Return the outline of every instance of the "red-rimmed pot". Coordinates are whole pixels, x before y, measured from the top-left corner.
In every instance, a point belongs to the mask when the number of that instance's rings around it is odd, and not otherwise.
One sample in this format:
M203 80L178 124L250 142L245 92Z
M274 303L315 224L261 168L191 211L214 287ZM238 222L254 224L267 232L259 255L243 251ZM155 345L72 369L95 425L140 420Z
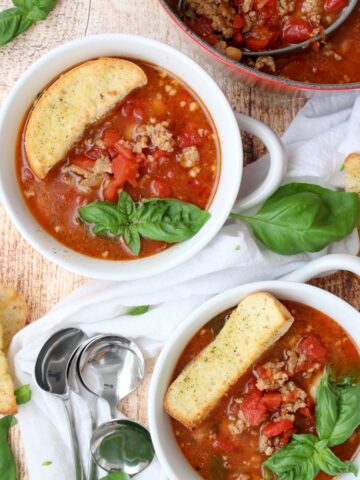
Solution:
M242 285L217 295L199 307L179 326L163 349L157 361L150 385L148 410L150 430L156 453L165 473L170 480L200 480L200 476L194 471L183 455L176 441L171 425L170 418L165 411L163 403L166 392L170 384L179 358L193 336L206 324L216 316L240 303L243 298L252 293L262 291L270 292L279 299L294 301L308 305L324 313L336 321L347 333L360 349L360 313L344 301L332 294L317 287L303 283L313 278L338 269L348 270L360 276L360 259L349 255L341 254L334 254L322 257L313 261L296 271L278 280L262 281ZM345 480L355 479L353 474L345 474L338 478ZM353 462L360 467L360 454L358 452ZM360 480L360 471L355 478Z
M223 70L226 75L243 82L251 86L256 86L268 91L295 96L303 96L310 97L316 94L331 94L346 93L352 91L360 91L360 82L344 84L321 84L301 82L279 77L265 73L233 60L221 53L202 39L190 29L169 4L169 0L158 0L165 13L177 27L179 32L182 32L182 38L186 39L189 45L193 47L194 53L202 53L203 57L214 66Z

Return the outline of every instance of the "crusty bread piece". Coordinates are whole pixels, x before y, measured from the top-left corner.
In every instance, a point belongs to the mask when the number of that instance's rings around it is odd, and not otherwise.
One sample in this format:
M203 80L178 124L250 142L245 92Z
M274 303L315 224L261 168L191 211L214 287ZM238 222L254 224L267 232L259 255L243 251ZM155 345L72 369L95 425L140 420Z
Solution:
M344 163L345 177L345 191L355 192L360 194L360 153L354 153L347 156Z
M40 179L44 178L47 174L59 161L63 160L69 150L82 136L86 127L105 115L133 90L147 84L147 78L145 72L135 63L119 58L103 57L95 60L88 61L70 70L61 76L43 93L30 114L25 133L25 147L28 161L33 171Z
M265 351L287 332L294 320L290 313L275 297L268 293L258 292L245 297L231 314L225 325L216 338L191 362L187 366L170 387L165 397L164 406L168 414L190 429L195 428L201 424L223 396Z
M28 308L25 299L11 287L3 285L0 285L0 323L2 327L3 335L3 349L5 353L7 353L10 343L14 335L26 325L26 323L28 312Z
M3 335L1 323L0 324L0 414L5 415L11 415L17 412L16 398L14 394L14 387L9 371L8 364L6 356L3 351Z

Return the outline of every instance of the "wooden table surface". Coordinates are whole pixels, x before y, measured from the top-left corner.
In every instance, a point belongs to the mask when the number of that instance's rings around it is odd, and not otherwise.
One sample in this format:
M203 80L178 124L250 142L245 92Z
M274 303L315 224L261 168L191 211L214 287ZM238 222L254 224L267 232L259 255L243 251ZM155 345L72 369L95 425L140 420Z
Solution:
M21 73L37 59L49 50L69 40L85 36L107 32L122 32L145 35L163 41L194 57L193 52L185 45L163 13L156 0L59 0L57 6L46 21L38 24L13 42L0 50L0 105ZM12 285L25 296L30 307L29 321L34 321L45 313L63 297L76 287L84 283L86 279L61 269L43 258L24 241L11 223L3 208L0 205L0 283ZM238 82L224 77L220 71L215 71L201 59L195 58L209 72L219 84L236 110L261 120L271 126L279 133L283 132L291 120L304 103L303 99L293 99L266 94L250 88ZM360 285L358 280L349 274L343 272L315 282L319 285L339 295L360 309ZM146 422L146 395L150 374L146 380L141 388L126 401L123 409L130 417ZM18 480L24 480L28 478L22 452L20 434L16 431L12 437L12 444L18 460ZM244 134L244 146L246 163L256 159L263 150L259 142ZM9 0L0 0L0 10L11 5ZM147 366L150 373L152 364Z

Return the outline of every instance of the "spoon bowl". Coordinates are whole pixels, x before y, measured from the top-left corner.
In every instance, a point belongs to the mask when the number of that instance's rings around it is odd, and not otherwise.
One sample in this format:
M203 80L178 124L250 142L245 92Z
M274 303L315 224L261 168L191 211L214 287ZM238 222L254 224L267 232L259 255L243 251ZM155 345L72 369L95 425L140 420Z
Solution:
M127 420L113 420L99 426L94 432L90 442L91 453L94 461L99 467L108 472L116 471L123 472L131 476L139 473L148 467L154 458L155 453L150 435L147 429L137 423Z
M133 341L124 337L113 335L99 335L88 341L79 355L77 363L77 373L83 384L88 390L99 397L103 398L109 403L112 418L116 418L118 403L138 387L145 374L145 362L141 351Z
M35 378L39 387L46 392L54 395L63 400L69 422L71 439L74 456L75 467L76 471L76 480L83 480L84 476L80 458L79 447L77 439L73 414L70 399L70 391L68 381L68 372L70 361L73 355L86 336L81 330L74 328L68 328L57 332L49 338L42 348L37 358L35 366Z

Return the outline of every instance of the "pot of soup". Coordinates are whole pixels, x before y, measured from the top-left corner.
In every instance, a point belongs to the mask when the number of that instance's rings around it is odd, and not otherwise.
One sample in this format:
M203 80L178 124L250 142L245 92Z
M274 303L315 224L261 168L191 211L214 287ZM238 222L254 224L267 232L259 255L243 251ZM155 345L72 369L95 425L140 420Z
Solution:
M185 55L166 45L143 37L121 34L110 34L85 38L62 45L35 62L18 81L2 107L0 121L0 142L2 146L2 161L0 165L0 191L2 202L20 232L41 253L54 262L79 274L102 279L122 280L154 275L180 264L195 254L211 240L227 219L239 192L243 168L243 152L239 126L260 137L269 150L271 161L268 176L262 185L238 204L239 209L254 206L267 198L280 185L285 169L285 154L280 140L270 128L250 118L240 115L237 119L223 93L207 73Z
M349 2L340 0L267 0L263 1L211 0L204 2L197 0L180 1L176 0L159 0L167 17L175 24L183 39L193 46L194 54L202 53L206 60L224 71L228 76L268 90L295 95L305 94L307 97L317 93L345 92L360 89L360 71L359 56L354 53L359 51L360 5L358 4L338 29L328 36L323 33L343 14ZM310 39L314 36L318 37L309 47L283 54L270 53L281 47L292 46ZM265 52L260 56L247 55L246 51L255 54L260 51Z
M303 282L335 269L345 269L360 275L360 259L346 255L329 255L309 263L297 271L279 280L257 282L236 287L213 298L195 310L177 329L162 351L155 368L151 383L149 399L149 414L150 430L158 458L170 480L235 480L292 479L323 480L341 475L342 479L358 478L360 431L360 313L332 294Z

